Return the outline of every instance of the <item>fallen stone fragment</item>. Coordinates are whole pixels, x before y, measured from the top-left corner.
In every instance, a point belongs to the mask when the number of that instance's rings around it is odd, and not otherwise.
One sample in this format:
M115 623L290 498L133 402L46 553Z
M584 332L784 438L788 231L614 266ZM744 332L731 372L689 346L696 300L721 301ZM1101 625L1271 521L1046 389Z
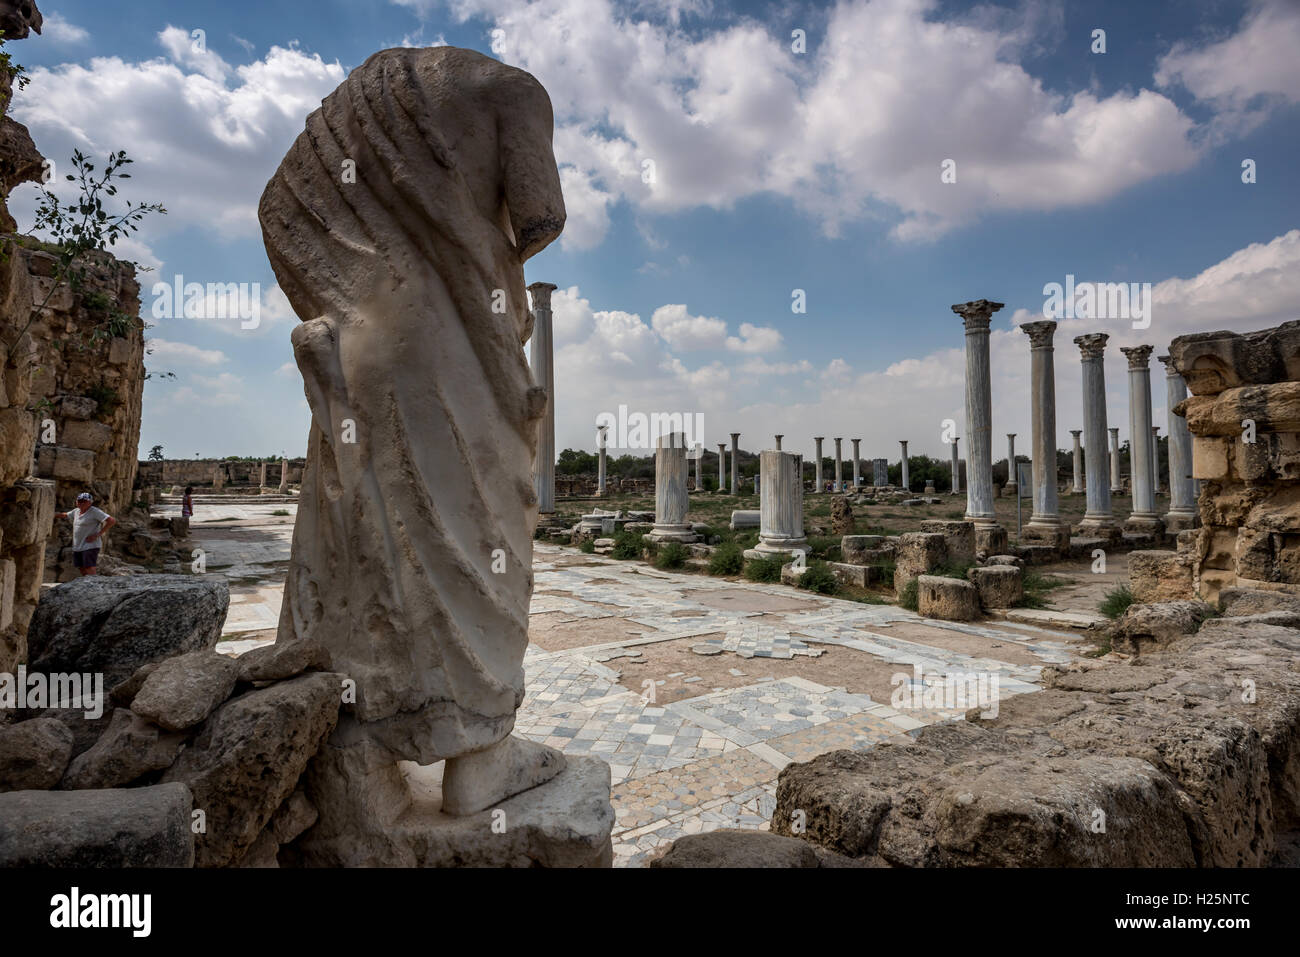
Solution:
M194 864L194 836L191 830L191 794L183 784L173 783L140 788L69 791L20 791L0 794L0 867L78 868L189 867Z
M175 731L190 728L200 723L229 696L237 681L241 668L237 661L210 651L197 651L167 659L148 677L132 701L131 711L168 730Z
M63 722L51 717L39 717L7 725L0 725L0 791L42 790L55 787L64 773L72 754L74 734Z

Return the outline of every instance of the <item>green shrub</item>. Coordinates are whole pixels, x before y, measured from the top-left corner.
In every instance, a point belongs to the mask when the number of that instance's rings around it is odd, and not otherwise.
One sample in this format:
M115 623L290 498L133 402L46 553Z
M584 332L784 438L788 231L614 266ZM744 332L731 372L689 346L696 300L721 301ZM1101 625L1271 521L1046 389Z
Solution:
M797 587L820 594L832 595L839 589L840 583L825 561L812 561L797 581Z
M743 551L739 545L733 542L728 542L716 547L710 558L708 570L711 575L736 575L741 573L744 567Z
M640 534L623 531L616 536L614 545L611 551L611 557L621 560L634 560L642 557L643 545Z
M1099 606L1100 613L1109 618L1116 619L1123 615L1127 608L1134 603L1135 599L1127 584L1122 584L1108 592Z
M595 552L594 540L590 538L585 538L580 541L578 547L579 551L586 554L591 554Z
M786 555L779 555L773 558L765 559L750 559L745 562L744 569L744 577L748 580L763 583L775 583L780 581L781 569L788 559Z
M905 609L912 611L918 611L919 604L918 583L918 579L912 578L904 587L898 596L898 604Z
M832 536L813 536L808 539L808 543L811 550L811 557L832 561L839 561L841 556L841 538Z
M269 513L273 516L289 516L290 512L285 509L276 509Z
M669 542L659 547L654 561L655 567L661 570L670 570L682 568L690 556L690 552L683 544L676 542Z

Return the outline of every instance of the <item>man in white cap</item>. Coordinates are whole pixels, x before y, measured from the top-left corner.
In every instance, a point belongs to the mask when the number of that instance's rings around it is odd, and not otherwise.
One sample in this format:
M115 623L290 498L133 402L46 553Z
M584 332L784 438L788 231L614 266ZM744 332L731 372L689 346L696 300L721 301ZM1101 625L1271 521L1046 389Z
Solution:
M97 573L97 563L102 543L102 534L116 524L116 520L105 512L93 505L93 496L86 491L77 495L76 508L66 513L58 513L73 521L73 554L74 566L79 569L82 575L93 575Z

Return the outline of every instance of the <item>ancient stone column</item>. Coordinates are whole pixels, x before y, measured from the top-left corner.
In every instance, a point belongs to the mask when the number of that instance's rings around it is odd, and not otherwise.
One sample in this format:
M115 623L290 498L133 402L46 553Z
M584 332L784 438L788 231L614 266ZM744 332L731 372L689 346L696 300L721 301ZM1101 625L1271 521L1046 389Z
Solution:
M538 440L535 471L535 484L539 513L546 514L555 512L555 404L551 294L558 286L545 282L534 282L527 287L532 297L532 310L534 321L531 345L531 367L535 384L545 391L547 402L545 413L538 426Z
M825 437L815 437L816 449L815 478L815 493L820 494L824 488L823 483L823 466L822 443Z
M260 464L259 488L263 488L267 487L267 475L268 463L264 461Z
M953 312L962 317L965 329L966 359L966 418L968 438L968 480L966 518L975 522L978 527L997 527L994 503L991 464L991 384L989 360L989 328L992 314L1003 308L1003 304L984 299L951 306Z
M220 489L224 487L225 481L225 468L222 466L217 466L214 468L213 479L213 489Z
M872 460L873 468L873 483L875 487L883 487L888 486L887 460L882 458L877 458Z
M745 551L745 558L769 558L775 554L809 550L803 527L803 502L802 457L798 453L769 450L760 453L760 538L758 547Z
M960 464L958 448L959 438L953 438L951 445L951 494L956 495L960 493Z
M281 468L279 488L279 493L287 493L289 484L289 463L287 459L281 459Z
M1080 493L1084 491L1083 482L1083 464L1080 439L1081 430L1070 430L1073 440L1072 468L1073 472L1072 493Z
M838 493L843 491L842 468L842 439L838 437L834 439L835 445L835 466L834 491Z
M732 444L731 449L730 490L732 495L739 495L738 472L738 445L739 433L731 433Z
M1158 437L1159 427L1153 426L1151 430L1151 446L1152 484L1153 496L1158 495L1161 487L1160 478L1159 458L1158 454L1159 448L1159 442Z
M1151 456L1152 448L1150 440L1152 411L1150 384L1149 359L1154 347L1148 345L1133 347L1122 347L1121 351L1128 360L1130 403L1130 439L1132 499L1132 512L1124 527L1126 532L1145 533L1159 533L1162 526L1155 509Z
M725 469L726 456L725 455L725 443L718 443L719 467L718 492L724 492L727 490Z
M704 453L704 449L702 444L697 443L695 450L695 491L704 491L702 475L702 462Z
M856 438L851 440L853 447L853 482L852 486L855 491L860 487L860 439Z
M775 449L780 452L782 445L783 434L775 434Z
M1074 341L1081 351L1087 506L1085 515L1076 529L1082 534L1098 534L1108 537L1118 535L1118 527L1111 512L1110 484L1107 474L1107 417L1104 372L1104 351L1109 335L1097 333L1076 337Z
M1021 541L1044 541L1058 546L1068 539L1068 530L1062 526L1059 515L1056 458L1056 416L1053 336L1058 323L1049 319L1022 324L1020 328L1031 338L1031 447L1033 502L1030 521L1021 530Z
M1009 497L1014 497L1018 491L1015 452L1015 433L1007 433L1008 443L1008 480L1002 492Z
M1119 427L1108 428L1110 435L1110 488L1112 496L1123 494L1124 489L1121 471L1121 463L1119 433Z
M607 493L607 436L608 426L600 426L598 430L598 461L597 496L604 497Z
M1172 410L1188 396L1185 381L1171 362L1169 354L1157 358L1166 368L1167 417L1170 507L1164 518L1165 530L1171 534L1194 527L1198 519L1192 476L1191 438L1186 419Z
M910 491L910 482L908 452L907 448L908 444L908 440L899 440L901 448L901 483L903 488Z
M688 471L686 437L684 433L669 433L658 437L655 467L655 523L648 537L655 542L674 541L688 543L699 540L685 519L690 505L687 484Z

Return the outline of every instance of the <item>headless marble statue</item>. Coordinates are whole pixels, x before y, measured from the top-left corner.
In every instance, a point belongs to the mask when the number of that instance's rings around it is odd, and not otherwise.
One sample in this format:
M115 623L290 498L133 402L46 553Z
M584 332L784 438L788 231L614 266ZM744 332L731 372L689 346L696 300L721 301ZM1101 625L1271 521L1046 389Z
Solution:
M397 761L446 762L442 780L444 812L467 815L550 779L565 767L560 752L510 735L523 695L536 499L531 476L545 394L534 385L522 348L532 330L522 264L558 237L566 218L552 146L552 111L547 94L531 75L473 51L441 47L385 50L367 59L314 112L266 188L258 208L266 249L280 286L301 320L291 337L313 417L277 641L314 638L330 650L334 668L356 680L355 699L334 737Z

